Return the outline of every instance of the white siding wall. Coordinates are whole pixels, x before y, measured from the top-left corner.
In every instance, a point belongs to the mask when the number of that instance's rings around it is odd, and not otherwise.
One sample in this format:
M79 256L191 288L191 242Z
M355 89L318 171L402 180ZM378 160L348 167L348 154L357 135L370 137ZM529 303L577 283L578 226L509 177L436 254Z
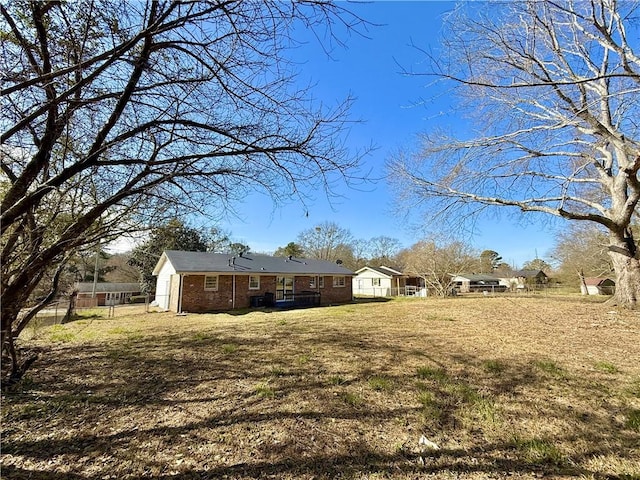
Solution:
M156 295L155 299L161 309L168 310L170 303L171 280L171 276L176 273L175 270L169 261L165 261L157 277L156 288Z
M392 292L392 279L385 276L377 272L369 270L365 270L354 277L352 284L353 295L384 296L391 296ZM374 284L373 279L379 279L380 286Z

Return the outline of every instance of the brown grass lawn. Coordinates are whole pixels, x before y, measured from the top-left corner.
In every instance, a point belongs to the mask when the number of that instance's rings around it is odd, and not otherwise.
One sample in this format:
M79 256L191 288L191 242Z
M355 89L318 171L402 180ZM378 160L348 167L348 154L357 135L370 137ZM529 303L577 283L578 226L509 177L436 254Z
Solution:
M14 391L2 396L2 477L16 479L109 479L292 478L314 479L523 478L640 479L640 318L637 312L626 312L575 297L487 298L460 297L448 299L405 299L301 310L179 316L120 309L116 318L95 316L56 326L27 331L21 344L41 351L39 359ZM438 445L438 450L419 442L421 436Z

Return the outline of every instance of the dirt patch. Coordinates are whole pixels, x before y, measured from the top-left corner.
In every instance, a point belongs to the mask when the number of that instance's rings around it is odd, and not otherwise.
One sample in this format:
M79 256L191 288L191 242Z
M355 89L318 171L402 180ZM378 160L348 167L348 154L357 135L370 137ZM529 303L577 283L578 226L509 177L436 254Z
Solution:
M43 350L39 360L16 391L3 396L2 475L14 479L160 478L165 479L218 478L392 478L396 479L431 478L639 478L640 466L640 319L637 314L569 298L459 298L440 300L409 299L280 312L258 311L211 315L131 312L112 319L96 317L40 329L33 338L24 337L23 345Z

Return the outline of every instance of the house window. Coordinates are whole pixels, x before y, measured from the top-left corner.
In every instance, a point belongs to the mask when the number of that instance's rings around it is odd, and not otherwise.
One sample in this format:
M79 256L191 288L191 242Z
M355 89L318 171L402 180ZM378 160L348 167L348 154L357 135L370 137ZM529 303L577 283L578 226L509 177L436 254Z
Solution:
M320 276L319 278L318 276L318 282L319 288L324 288L324 276Z
M345 285L345 277L343 276L334 276L333 279L333 287L344 287Z
M381 284L381 279L379 278L372 278L372 286L378 286L378 288Z
M310 278L310 283L309 287L312 288L317 288L318 282L318 277L314 276L313 276L311 277Z
M207 291L217 291L218 289L218 276L216 275L207 275L205 276L204 285L204 290Z
M252 290L258 290L260 287L260 276L249 275L249 289Z

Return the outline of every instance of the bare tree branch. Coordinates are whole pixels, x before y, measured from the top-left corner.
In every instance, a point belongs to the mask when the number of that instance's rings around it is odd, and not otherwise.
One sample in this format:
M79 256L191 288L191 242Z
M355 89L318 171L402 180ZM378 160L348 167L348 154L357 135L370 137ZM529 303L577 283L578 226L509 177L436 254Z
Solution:
M440 133L423 135L421 146L413 152L405 152L389 160L388 167L402 202L417 197L423 206L436 213L440 224L459 225L492 207L510 208L519 213L535 212L558 218L597 223L607 229L619 287L616 301L634 306L640 296L640 268L635 241L629 232L630 221L637 213L639 200L640 134L640 58L626 31L638 28L637 18L640 2L613 2L606 0L554 2L529 0L505 3L465 4L447 18L441 56L428 55L432 68L423 74L438 79L438 84L449 85L461 103L454 108L468 114L469 125L477 126L477 133L461 139Z
M330 107L313 103L309 90L299 86L296 67L287 59L287 49L296 44L291 31L301 23L339 44L346 30L366 29L366 23L343 6L325 1L292 3L258 0L166 2L151 0L140 3L117 0L84 0L76 2L2 2L0 13L3 19L1 57L3 114L0 118L2 183L0 218L3 260L1 266L2 342L9 338L22 309L31 305L30 296L72 254L124 233L134 234L171 215L197 212L214 217L233 209L233 204L255 189L265 193L276 202L297 201L303 205L317 193L332 195L334 183L359 182L358 166L364 151L349 151L345 145L351 99Z

